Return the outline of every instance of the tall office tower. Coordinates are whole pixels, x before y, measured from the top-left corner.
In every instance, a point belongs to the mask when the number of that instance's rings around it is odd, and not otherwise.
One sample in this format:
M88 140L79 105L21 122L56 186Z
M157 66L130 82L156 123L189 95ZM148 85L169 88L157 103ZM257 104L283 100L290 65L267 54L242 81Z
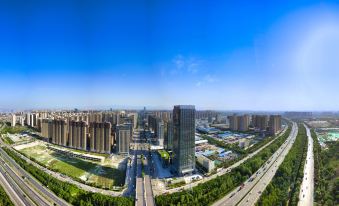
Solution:
M30 125L30 113L27 113L26 116L26 124L29 125Z
M237 118L236 114L231 115L233 116L228 116L229 122L229 128L232 130L237 131L238 129L238 116Z
M172 151L173 149L173 122L171 121L167 122L165 124L166 131L165 132L164 146L166 150Z
M164 144L164 122L160 120L161 121L157 121L156 130L155 132L157 141L157 145L162 146L163 148Z
M68 133L67 122L63 119L56 119L58 120L53 120L53 126L52 143L64 146L67 146L68 140Z
M94 122L90 123L91 133L90 142L90 149L92 152L105 153L110 154L111 152L112 143L111 128L111 123L107 122Z
M248 115L245 114L245 115L240 116L239 119L240 119L239 124L239 131L248 131L249 127L250 120Z
M15 127L16 123L16 116L17 115L13 114L11 116L11 126L14 127Z
M178 105L174 106L173 113L173 156L174 154L173 161L173 167L174 171L181 175L195 171L195 107L192 105Z
M269 121L269 130L270 134L274 135L281 130L281 115L271 115Z
M268 116L266 115L253 115L252 118L252 125L256 128L262 131L265 131L267 129L268 125Z
M127 154L128 156L129 152L130 140L132 135L131 130L131 125L117 125L116 128L116 150L118 154Z

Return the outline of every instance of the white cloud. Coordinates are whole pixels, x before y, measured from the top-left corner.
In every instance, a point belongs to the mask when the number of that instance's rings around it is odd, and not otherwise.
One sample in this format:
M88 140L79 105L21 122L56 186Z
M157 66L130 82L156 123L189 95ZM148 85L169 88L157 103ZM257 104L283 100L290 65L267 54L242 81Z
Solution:
M199 72L202 62L201 60L196 58L190 57L186 57L180 54L179 53L172 61L172 66L171 64L172 69L170 71L171 74L174 75L182 73L186 73L195 74L198 72Z

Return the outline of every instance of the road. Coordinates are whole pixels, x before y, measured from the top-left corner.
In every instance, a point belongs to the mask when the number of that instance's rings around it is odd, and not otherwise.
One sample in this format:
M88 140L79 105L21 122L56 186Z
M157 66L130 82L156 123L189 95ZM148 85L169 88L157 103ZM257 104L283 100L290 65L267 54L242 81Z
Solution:
M26 196L22 190L20 188L1 166L0 167L0 183L4 189L14 205L25 206L27 206L31 204L31 202L26 198L24 197Z
M306 206L311 205L313 204L314 192L314 162L313 145L313 141L310 130L307 125L304 124L307 133L308 139L308 145L306 161L304 167L304 176L303 181L300 188L299 199L298 205L301 206Z
M144 169L145 171L144 180L146 204L148 206L155 206L155 205L152 188L150 173L150 163L149 159L151 158L149 153L148 155L147 153L146 157L148 157L144 159ZM148 153L148 151L146 152Z
M135 140L136 153L137 159L137 169L136 190L136 201L135 205L140 206L155 206L154 198L152 188L150 172L151 172L150 167L150 153L148 149L148 144L143 141L139 135L139 138Z
M297 123L293 123L292 129L290 134L286 141L282 144L280 148L268 159L264 165L257 170L243 185L236 188L231 192L220 200L213 204L215 206L221 206L244 205L254 205L260 196L261 192L264 190L275 174L275 173L279 166L282 162L293 144L298 132L298 128L296 124Z
M127 164L126 176L127 182L126 180L125 184L127 187L123 193L123 196L131 196L131 197L135 194L136 180L136 164L137 160L136 155L136 151L134 148L134 142L131 142L130 145L130 152L129 156L131 160L130 163ZM133 135L133 139L140 134L138 131L135 131Z
M30 185L27 184L24 179L17 174L4 160L2 155L0 158L0 162L2 170L3 170L1 173L9 174L9 176L20 188L34 203L40 206L47 206L51 204L47 201L47 200L34 190L32 189Z
M0 149L0 153L4 159L5 159L11 163L11 164L16 170L20 175L25 176L26 179L25 180L30 183L30 185L34 186L35 189L36 187L36 191L38 191L51 202L61 206L68 206L69 204L64 200L55 195L55 194L44 186L27 172L16 163L1 147Z
M142 171L141 154L137 155L137 166L136 164L137 170L136 187L136 198L135 205L138 206L145 206L145 200L144 193L145 195L144 184L142 175ZM137 148L139 151L138 145Z
M283 131L279 133L276 138L273 139L269 142L261 147L257 150L249 154L245 157L232 165L226 168L224 168L220 171L219 172L208 177L203 178L201 181L197 181L190 184L175 188L162 191L155 195L158 195L166 193L171 193L178 192L182 190L187 190L198 185L199 184L206 182L217 177L225 174L229 172L233 169L237 167L249 159L254 156L262 150L271 144L277 138L282 135L286 132L288 127L285 127Z

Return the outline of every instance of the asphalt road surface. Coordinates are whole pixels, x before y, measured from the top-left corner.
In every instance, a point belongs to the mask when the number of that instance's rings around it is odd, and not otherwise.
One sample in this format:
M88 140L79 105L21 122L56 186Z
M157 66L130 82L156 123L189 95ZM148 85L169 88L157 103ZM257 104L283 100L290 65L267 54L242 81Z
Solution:
M140 155L137 159L137 170L136 187L136 198L135 205L138 206L145 206L145 199L144 195L145 193L144 188L144 184L142 175L141 160Z
M146 155L146 158L144 159L145 171L144 180L146 204L148 206L155 206L155 204L153 194L151 181L150 172L150 160L149 162L150 155ZM148 151L147 152L148 154Z
M21 206L21 205L28 206L34 203L32 203L27 199L25 194L24 193L20 188L8 174L2 167L1 165L0 168L0 184L1 184L13 203L13 204Z
M0 153L2 156L4 158L12 164L12 166L26 178L25 180L35 187L37 190L38 191L44 195L49 201L50 202L58 204L56 205L64 206L68 206L69 204L64 200L55 195L55 194L44 186L27 172L23 169L1 148L0 149Z
M38 193L31 188L30 185L27 184L23 178L17 175L11 167L10 168L6 162L2 159L3 157L0 158L0 163L5 173L5 174L9 174L10 178L14 180L14 181L29 198L36 204L40 206L47 206L51 204L46 200Z
M280 148L268 159L264 165L257 170L257 172L252 175L243 185L236 188L231 192L223 198L212 205L216 206L231 206L239 204L240 205L254 205L268 184L270 182L279 166L282 162L287 154L289 150L292 146L298 132L297 124L293 123L292 129L290 134L286 141L282 144Z
M313 145L313 141L310 130L304 123L307 132L308 140L308 145L306 161L304 167L304 176L303 181L300 188L299 199L298 205L300 206L304 206L313 205L314 189L314 162Z
M148 144L143 142L145 140L141 140L139 135L139 139L138 137L135 142L137 161L137 169L136 190L136 200L135 205L140 206L153 206L155 205L152 188L150 172L150 160L149 162L150 154L148 148Z

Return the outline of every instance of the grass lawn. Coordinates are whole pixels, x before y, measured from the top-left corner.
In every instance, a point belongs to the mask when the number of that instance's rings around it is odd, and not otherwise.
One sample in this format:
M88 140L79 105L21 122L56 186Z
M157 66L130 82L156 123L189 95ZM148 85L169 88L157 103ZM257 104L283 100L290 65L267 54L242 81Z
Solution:
M76 158L66 156L50 150L45 146L41 145L23 149L20 151L28 156L33 158L47 167L55 171L59 172L76 179L79 178L89 183L95 184L100 187L104 186L105 187L120 186L124 184L125 178L125 171L120 170L107 165L103 165L99 163L91 162Z
M1 133L5 134L7 133L14 134L23 132L29 130L27 127L23 126L20 126L18 125L14 127L9 126L5 126L2 130Z

